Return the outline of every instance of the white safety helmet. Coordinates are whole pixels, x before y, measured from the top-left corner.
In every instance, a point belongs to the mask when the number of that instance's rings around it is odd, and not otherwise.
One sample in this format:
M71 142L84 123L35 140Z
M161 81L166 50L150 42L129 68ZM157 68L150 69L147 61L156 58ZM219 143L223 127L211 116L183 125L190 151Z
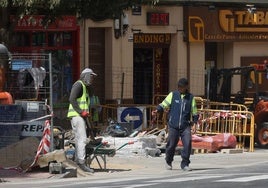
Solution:
M93 72L93 70L89 68L85 68L81 73L80 78L84 83L84 84L88 86L92 84L92 76L97 76L97 74Z

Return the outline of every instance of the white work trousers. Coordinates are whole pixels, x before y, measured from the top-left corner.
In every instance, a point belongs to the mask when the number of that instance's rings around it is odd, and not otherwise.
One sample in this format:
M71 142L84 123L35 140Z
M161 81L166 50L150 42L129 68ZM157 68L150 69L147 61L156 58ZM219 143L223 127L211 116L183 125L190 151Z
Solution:
M85 121L82 117L78 116L74 117L72 117L71 122L72 128L75 135L75 148L76 150L75 155L76 159L75 157L76 162L80 164L84 164L85 163L85 159L86 153L85 148L87 139L86 130L86 126Z

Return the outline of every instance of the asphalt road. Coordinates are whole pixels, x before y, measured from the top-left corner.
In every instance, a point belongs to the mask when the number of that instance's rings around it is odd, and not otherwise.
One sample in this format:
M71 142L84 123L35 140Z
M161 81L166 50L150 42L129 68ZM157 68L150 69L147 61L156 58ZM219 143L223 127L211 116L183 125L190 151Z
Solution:
M117 177L112 177L92 178L89 177L85 178L59 179L40 180L23 182L3 183L0 187L13 188L25 187L38 188L60 188L58 187L71 188L75 187L78 188L134 188L138 187L155 188L162 188L164 187L171 188L175 187L192 188L218 187L216 188L234 187L238 188L251 187L266 188L268 184L268 163L261 164L256 164L243 167L222 168L208 169L195 169L191 172L183 172L180 170L175 170L171 173L161 173L160 175L140 174L120 177L119 173Z
M175 187L190 188L216 187L218 188L233 187L238 188L251 187L264 188L268 187L268 150L257 150L251 153L247 152L236 154L223 154L219 153L213 154L196 154L191 157L193 172L185 172L179 169L180 156L176 156L173 165L173 169L172 171L164 169L164 156L158 157L130 156L117 155L107 161L109 170L105 171L97 171L93 174L84 177L72 178L57 178L57 176L51 177L47 179L38 178L30 179L16 179L6 182L0 183L0 187L11 188L22 188L26 187L37 188L58 188L62 187L67 188L95 188L99 187L106 188L132 188L141 187L164 188L162 187L171 188Z

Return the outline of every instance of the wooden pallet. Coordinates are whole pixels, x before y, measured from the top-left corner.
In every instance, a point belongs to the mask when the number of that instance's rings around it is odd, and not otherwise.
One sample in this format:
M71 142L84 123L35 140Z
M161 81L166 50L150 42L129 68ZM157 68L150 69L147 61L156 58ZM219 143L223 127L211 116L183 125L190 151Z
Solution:
M226 154L230 154L243 153L243 149L221 149L221 153Z
M205 154L210 153L208 149L193 149L195 155L196 154Z

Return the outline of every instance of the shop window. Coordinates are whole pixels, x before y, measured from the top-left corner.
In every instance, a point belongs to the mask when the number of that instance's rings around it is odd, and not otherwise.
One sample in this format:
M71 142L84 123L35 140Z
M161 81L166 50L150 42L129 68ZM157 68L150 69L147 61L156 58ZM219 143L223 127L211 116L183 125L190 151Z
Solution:
M63 33L63 45L66 46L71 46L72 44L72 33L70 32L67 32Z
M73 82L72 73L73 56L73 52L71 48L66 50L49 50L45 52L48 53L52 53L52 70L53 98L53 102L57 102L61 101L68 100ZM49 67L45 67L46 70L49 70Z
M45 32L35 32L33 33L32 34L32 46L45 46L46 44L46 39Z
M13 37L12 41L14 44L15 45L19 47L25 47L30 46L30 33L28 32L18 32L14 34Z
M78 36L75 31L53 31L41 32L43 31L16 31L12 38L12 46L10 49L12 53L16 52L28 54L35 53L52 53L52 64L53 98L53 102L58 103L64 102L68 100L73 82L73 76L77 76L78 59L77 53L74 54L74 48L76 52L76 47L78 44L78 40L75 40L73 37L77 38ZM15 64L13 67L12 74L10 74L10 79L12 84L10 84L11 92L15 97L21 97L22 93L25 94L24 98L32 98L29 93L33 92L30 90L26 92L17 89L17 74L13 74L14 72L18 72L22 67L29 68L29 64L25 62L20 62L19 64ZM35 68L43 67L47 72L50 68L45 60L32 61L32 67ZM44 86L49 85L49 76L44 81ZM43 94L40 93L40 98L43 98ZM20 79L18 80L25 81Z
M52 47L59 46L71 46L72 44L72 33L70 32L51 32L49 33L48 34L48 46Z

